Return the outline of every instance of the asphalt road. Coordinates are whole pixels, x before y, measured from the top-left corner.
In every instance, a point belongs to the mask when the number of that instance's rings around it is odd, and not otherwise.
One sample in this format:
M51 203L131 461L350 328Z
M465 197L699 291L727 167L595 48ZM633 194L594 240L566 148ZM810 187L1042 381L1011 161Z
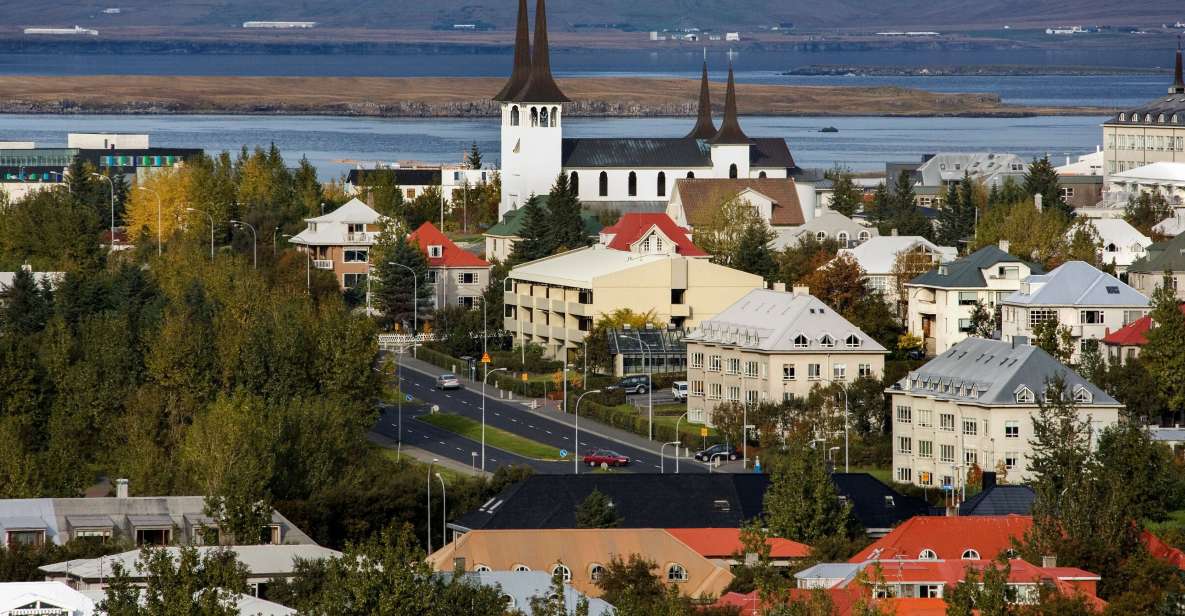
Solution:
M435 375L421 372L407 365L402 370L408 393L427 405L404 404L404 442L467 464L472 462L472 451L480 451L480 443L451 433L414 419L416 415L426 413L431 405L437 405L442 412L453 413L481 421L481 393L467 388L445 391L435 390ZM491 471L505 464L527 464L540 473L570 473L575 471L572 463L574 430L568 423L547 416L556 411L532 411L520 403L498 399L495 393L486 400L486 424L556 448L557 454L562 450L569 452L565 462L547 462L528 459L487 446L486 470ZM609 449L630 457L631 464L621 470L636 472L657 472L665 466L666 471L673 472L675 461L668 454L664 464L656 450L640 447L591 432L597 428L592 422L581 422L579 456L597 449ZM397 423L395 407L388 407L375 430L390 438L397 438ZM685 457L680 463L680 472L707 472L707 467ZM580 472L590 472L588 465L581 465Z

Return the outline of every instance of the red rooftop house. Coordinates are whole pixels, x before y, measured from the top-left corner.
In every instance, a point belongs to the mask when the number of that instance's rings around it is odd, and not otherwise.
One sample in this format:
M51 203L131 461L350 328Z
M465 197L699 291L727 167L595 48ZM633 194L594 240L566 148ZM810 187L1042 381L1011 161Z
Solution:
M437 308L449 305L458 305L472 308L478 305L482 293L488 284L492 265L480 257L459 247L430 222L425 222L408 237L416 242L427 257L429 269L427 282L433 287L433 305Z
M1106 360L1110 363L1118 363L1138 357L1142 348L1147 342L1146 335L1152 326L1152 315L1146 315L1113 332L1108 333L1102 340L1106 349L1099 349L1105 352ZM1185 303L1179 307L1185 313Z
M740 528L667 528L667 532L706 558L726 561L731 566L744 564L742 556L745 552ZM773 565L779 567L788 567L794 562L810 556L810 546L788 539L771 537L765 540L770 549L769 556Z
M612 249L643 254L678 254L686 257L707 258L711 256L692 242L689 230L679 226L665 213L625 213L614 226L603 228L600 233L600 242Z

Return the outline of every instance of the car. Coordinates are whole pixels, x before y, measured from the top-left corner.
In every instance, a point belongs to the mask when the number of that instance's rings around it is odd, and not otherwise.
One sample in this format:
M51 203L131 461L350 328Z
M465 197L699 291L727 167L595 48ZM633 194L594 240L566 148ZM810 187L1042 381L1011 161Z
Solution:
M645 394L649 392L650 382L649 377L645 375L635 375L622 378L613 388L620 390L627 394Z
M700 461L707 462L714 460L726 459L732 461L739 459L739 455L736 449L729 444L721 443L709 447L694 454L695 459Z
M688 397L688 381L674 381L671 390L675 400L679 402L685 402Z
M435 387L441 390L460 389L461 384L459 379L455 374L447 373L438 376L436 379Z
M597 449L591 453L583 456L582 461L591 467L604 465L611 466L624 466L628 465L630 461L629 457L611 450L601 449Z

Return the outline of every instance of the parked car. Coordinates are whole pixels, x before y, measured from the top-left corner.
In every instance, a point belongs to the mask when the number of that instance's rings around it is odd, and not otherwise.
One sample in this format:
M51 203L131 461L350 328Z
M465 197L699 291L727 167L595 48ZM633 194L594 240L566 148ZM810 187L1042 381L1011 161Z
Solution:
M671 390L676 401L681 402L685 402L688 397L688 381L674 381Z
M622 378L613 388L621 390L628 394L645 394L649 392L650 382L649 377L645 375L635 375Z
M629 457L623 455L611 450L599 449L582 457L583 462L592 467L599 466L603 464L610 466L624 466L628 465L630 461Z
M446 373L438 376L435 383L436 388L441 390L458 389L462 386L459 379L456 375L450 373Z
M700 461L707 462L717 459L725 459L731 461L739 460L739 455L736 449L730 445L722 443L711 446L694 454L695 459Z

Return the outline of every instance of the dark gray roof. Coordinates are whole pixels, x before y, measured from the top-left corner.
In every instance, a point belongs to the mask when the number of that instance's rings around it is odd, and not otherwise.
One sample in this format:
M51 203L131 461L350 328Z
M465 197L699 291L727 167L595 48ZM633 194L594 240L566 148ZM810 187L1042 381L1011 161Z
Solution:
M1159 275L1166 271L1175 272L1185 271L1185 233L1169 240L1153 244L1147 247L1146 256L1136 260L1128 268L1128 272L1148 273Z
M978 494L968 499L959 506L959 516L968 516L1030 515L1035 497L1033 489L1025 485L1000 485L996 483L996 473L986 471L983 475L983 490Z
M712 166L711 147L707 141L683 138L565 138L562 145L562 166L567 169L592 168L677 168L682 167L703 168ZM778 138L755 138L751 140L750 157L750 166L760 168L795 168L795 162L784 139Z
M928 505L924 500L914 497L901 495L871 475L864 473L833 473L832 478L838 492L853 504L853 513L865 529L888 529L911 517L928 514Z
M428 186L441 184L441 171L437 169L353 169L348 172L347 183L357 186L361 186L373 183L379 179L383 181L392 181L399 186Z
M783 168L792 169L796 167L793 157L785 140L781 138L751 138L750 161L751 167L768 168Z
M1169 126L1185 126L1185 94L1169 94L1148 102L1138 107L1126 110L1120 114L1108 120L1106 124L1112 124L1142 126L1164 125ZM1173 115L1177 115L1177 123L1173 122Z
M993 245L989 245L980 249L973 253L957 260L940 265L910 281L909 284L943 288L983 288L988 286L981 271L1001 263L1023 263L1028 265L1032 274L1041 274L1045 271L1035 264L1029 263Z

